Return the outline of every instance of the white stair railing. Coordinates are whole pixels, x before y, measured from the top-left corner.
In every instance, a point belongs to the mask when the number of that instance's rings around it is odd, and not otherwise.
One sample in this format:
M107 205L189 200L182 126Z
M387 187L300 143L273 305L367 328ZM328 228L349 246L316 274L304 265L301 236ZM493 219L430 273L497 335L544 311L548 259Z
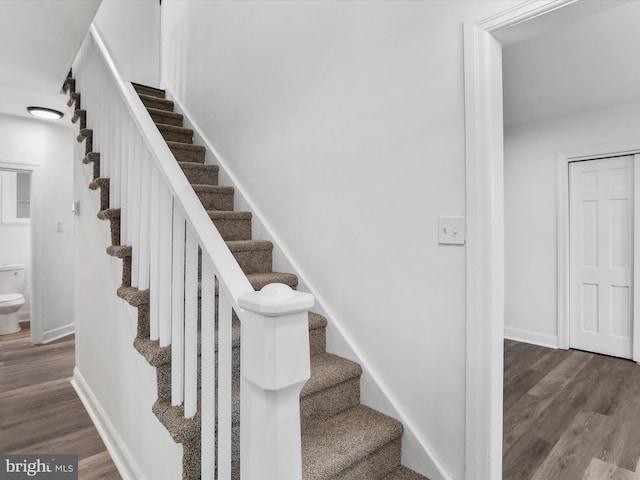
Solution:
M162 347L171 346L171 401L173 406L184 406L184 417L191 418L201 411L201 479L231 478L232 448L232 319L234 311L241 323L240 461L242 479L302 478L299 402L300 390L310 375L307 313L315 299L309 294L297 292L282 284L269 285L256 293L206 212L131 84L124 81L98 30L93 25L73 65L73 71L83 110L87 110L87 127L93 130L93 150L100 153L100 176L110 179L110 208L121 209L121 244L132 247L132 287L150 292L150 336ZM201 324L201 346L198 354L198 316ZM198 370L202 375L198 395Z

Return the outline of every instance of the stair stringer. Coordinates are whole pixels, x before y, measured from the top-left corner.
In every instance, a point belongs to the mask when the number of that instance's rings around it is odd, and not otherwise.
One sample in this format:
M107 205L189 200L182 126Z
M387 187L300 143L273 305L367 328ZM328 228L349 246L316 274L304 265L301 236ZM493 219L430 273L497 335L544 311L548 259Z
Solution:
M167 89L166 98L174 102L174 111L184 115L184 126L193 129L193 142L206 146L205 163L219 165L219 184L233 186L235 190L235 210L252 212L252 228L254 237L273 242L273 270L292 272L298 276L298 290L313 293L316 301L312 309L327 318L327 351L361 364L363 372L361 379L361 403L399 420L404 425L402 456L402 464L434 480L454 480L442 464L430 446L428 439L418 435L413 423L405 413L396 397L371 366L368 356L359 349L355 340L345 329L339 315L332 311L326 299L318 295L310 276L299 265L288 251L282 247L283 243L270 225L261 209L232 171L229 163L204 133L201 127L193 120L194 116L184 106L180 100Z
M110 222L101 221L95 216L100 209L100 190L91 190L87 187L93 178L93 166L83 164L84 145L78 145L74 157L74 198L80 202L80 214L75 221L76 235L76 364L74 371L74 386L96 427L123 479L158 478L168 474L170 478L181 478L183 445L175 442L153 413L152 408L157 396L157 372L132 346L137 333L138 310L113 294L122 283L123 262L116 257L105 254L105 248L112 244Z

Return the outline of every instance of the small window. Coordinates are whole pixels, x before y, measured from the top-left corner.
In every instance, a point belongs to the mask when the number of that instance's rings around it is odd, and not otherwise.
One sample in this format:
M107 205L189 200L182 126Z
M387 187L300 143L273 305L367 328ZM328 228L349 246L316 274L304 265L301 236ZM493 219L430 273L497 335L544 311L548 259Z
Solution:
M17 219L30 219L30 173L17 172L16 177L16 215Z
M2 171L0 174L0 195L2 202L2 224L26 224L30 223L30 200L31 196L30 191L30 186L31 180L29 172Z

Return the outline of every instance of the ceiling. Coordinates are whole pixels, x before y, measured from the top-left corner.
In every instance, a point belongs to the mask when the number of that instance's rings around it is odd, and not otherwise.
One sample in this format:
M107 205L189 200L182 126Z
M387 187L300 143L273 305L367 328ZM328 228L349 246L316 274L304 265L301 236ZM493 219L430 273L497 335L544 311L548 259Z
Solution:
M0 5L0 114L27 116L26 107L32 105L43 106L66 111L66 97L61 94L61 88L74 58L86 34L100 4L101 0L1 0Z
M546 25L535 21L525 23L500 38L506 45L503 50L504 123L506 128L640 101L640 64L637 60L640 41L640 0L624 1L591 0L578 2L576 6L582 5L584 10L572 10L573 4L545 16L549 20ZM521 34L518 38L518 28Z

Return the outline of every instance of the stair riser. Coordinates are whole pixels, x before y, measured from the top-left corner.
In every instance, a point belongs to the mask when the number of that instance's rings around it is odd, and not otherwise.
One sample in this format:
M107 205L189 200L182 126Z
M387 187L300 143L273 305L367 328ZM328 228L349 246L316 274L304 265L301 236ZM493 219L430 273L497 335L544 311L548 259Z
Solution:
M254 273L272 272L272 250L255 250L253 251L232 252L238 263L245 274Z
M181 127L183 126L183 119L177 117L165 115L158 113L154 112L150 112L151 117L156 124L160 124L176 126Z
M358 377L352 379L305 397L301 398L301 419L303 431L308 424L314 421L327 419L348 409L357 406L360 402L360 378Z
M197 150L183 149L176 147L170 146L170 149L178 162L205 163L205 150Z
M401 465L401 437L399 437L379 449L375 452L351 467L335 476L331 477L331 480L360 480L364 479L371 480L377 480L381 479Z
M191 133L186 133L163 129L159 127L160 132L166 141L171 141L183 143L192 144L193 142Z
M181 165L182 169L186 177L191 184L208 185L218 185L218 171L213 169L205 169L185 167L182 163Z
M213 219L213 222L216 227L225 241L244 240L251 240L251 219Z
M150 98L141 98L141 99L146 108L153 108L166 111L173 112L173 104L171 103L167 104L166 102L159 102L154 99Z
M196 190L196 193L206 210L216 210L233 211L234 199L233 193L225 193L205 191L200 191Z
M89 188L92 190L100 189L100 211L105 210L109 208L109 195L110 183L109 179L97 177L94 181L90 183ZM95 175L95 169L94 172Z
M317 328L310 330L309 334L310 346L310 355L312 356L319 353L324 353L326 350L326 326L321 328Z

